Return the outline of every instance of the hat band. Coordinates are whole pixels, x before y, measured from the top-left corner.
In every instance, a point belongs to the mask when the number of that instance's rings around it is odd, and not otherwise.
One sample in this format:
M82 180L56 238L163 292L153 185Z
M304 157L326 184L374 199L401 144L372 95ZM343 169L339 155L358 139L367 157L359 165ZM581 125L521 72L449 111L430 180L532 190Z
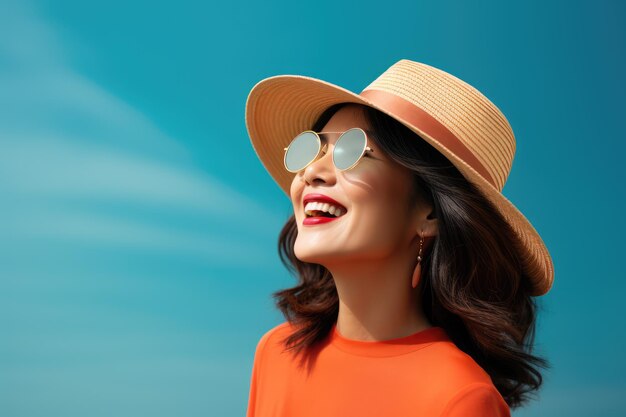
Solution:
M433 138L443 145L470 166L492 185L497 189L496 183L485 167L465 145L462 141L455 136L451 131L436 119L421 108L402 98L386 91L372 89L368 89L361 92L359 95L378 107L401 118Z

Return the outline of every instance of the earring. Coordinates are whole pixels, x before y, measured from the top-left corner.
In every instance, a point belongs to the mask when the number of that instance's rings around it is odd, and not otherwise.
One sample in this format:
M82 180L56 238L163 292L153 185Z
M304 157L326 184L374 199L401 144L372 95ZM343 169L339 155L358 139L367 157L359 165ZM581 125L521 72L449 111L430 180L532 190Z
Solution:
M419 251L417 259L418 261L413 274L412 279L412 287L415 289L419 281L421 274L421 269L422 251L424 238L422 234L420 234L420 240L419 245L420 243Z

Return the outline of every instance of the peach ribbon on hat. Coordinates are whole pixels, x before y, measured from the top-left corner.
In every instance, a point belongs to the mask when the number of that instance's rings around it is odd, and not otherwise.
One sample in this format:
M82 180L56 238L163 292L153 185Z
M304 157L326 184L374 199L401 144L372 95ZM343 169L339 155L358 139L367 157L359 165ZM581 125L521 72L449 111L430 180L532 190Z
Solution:
M419 107L403 98L382 90L368 89L361 92L359 95L380 108L399 117L427 134L439 142L469 165L494 187L497 188L496 183L485 167L465 145L462 141L458 138L444 125L428 113Z

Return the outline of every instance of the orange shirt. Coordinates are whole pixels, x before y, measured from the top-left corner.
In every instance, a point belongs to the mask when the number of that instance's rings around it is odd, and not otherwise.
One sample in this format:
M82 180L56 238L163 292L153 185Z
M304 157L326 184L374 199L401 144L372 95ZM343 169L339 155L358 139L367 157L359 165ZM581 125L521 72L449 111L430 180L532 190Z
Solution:
M315 350L314 360L300 367L300 357L295 358L291 352L282 352L281 340L294 330L289 322L283 322L266 332L257 344L251 378L247 417L359 417L382 416L401 417L405 416L470 417L510 417L509 407L493 384L488 374L468 355L456 347L442 327L432 327L405 337L383 341L361 341L348 339L339 334L335 324L327 338Z

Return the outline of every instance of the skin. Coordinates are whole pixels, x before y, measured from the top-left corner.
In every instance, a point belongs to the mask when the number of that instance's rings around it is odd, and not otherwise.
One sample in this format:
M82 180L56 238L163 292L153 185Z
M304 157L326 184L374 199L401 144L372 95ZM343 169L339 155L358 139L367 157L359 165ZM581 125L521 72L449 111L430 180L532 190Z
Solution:
M361 159L354 168L341 172L332 164L332 151L339 134L323 135L328 144L327 152L294 176L290 190L298 231L294 249L296 257L302 261L321 264L331 272L338 292L339 300L337 331L348 339L367 341L380 341L408 336L433 326L425 317L417 292L420 287L412 288L411 279L417 260L420 231L426 240L437 234L437 219L432 216L432 207L419 200L411 210L408 203L411 184L411 171L384 155L372 135L368 135L368 144L374 151ZM302 224L305 217L302 199L307 193L322 193L341 203L349 211L338 219L321 225L306 226ZM322 132L341 132L358 126L366 131L371 130L360 107L347 106L338 111L323 128Z

